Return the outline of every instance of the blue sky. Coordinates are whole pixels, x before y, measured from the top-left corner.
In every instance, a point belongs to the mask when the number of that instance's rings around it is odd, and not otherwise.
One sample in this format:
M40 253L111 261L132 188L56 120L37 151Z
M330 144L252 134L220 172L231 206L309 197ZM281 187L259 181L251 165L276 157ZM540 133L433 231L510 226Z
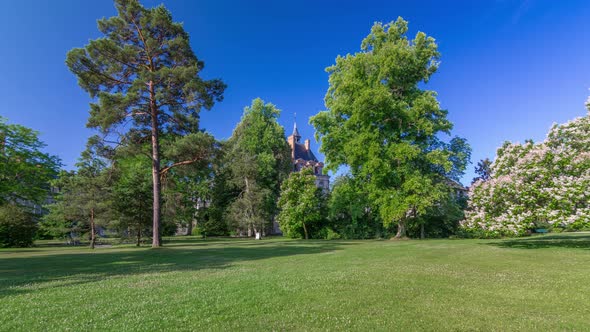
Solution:
M375 21L388 22L401 16L408 20L411 34L421 30L437 39L442 56L440 68L426 88L437 91L440 102L455 125L453 133L468 139L473 149L473 162L485 157L493 157L496 149L504 141L542 140L552 123L565 121L586 114L584 103L590 91L590 2L581 0L555 1L318 1L226 1L163 0L176 21L184 22L196 54L206 65L203 76L207 78L220 77L228 84L224 101L202 115L202 126L219 138L227 138L239 120L244 107L258 96L284 110L280 121L290 134L295 111L300 132L305 137L313 138L313 129L307 122L310 116L324 109L323 98L328 86L324 68L334 63L335 56L358 51L361 41ZM85 128L89 98L77 85L76 80L64 64L66 52L100 36L96 28L96 19L116 15L111 0L80 1L48 0L2 0L0 4L0 115L9 120L39 130L49 152L60 156L67 168L72 168L92 131ZM473 176L472 164L462 182L468 184ZM143 0L146 6L155 6L163 1Z

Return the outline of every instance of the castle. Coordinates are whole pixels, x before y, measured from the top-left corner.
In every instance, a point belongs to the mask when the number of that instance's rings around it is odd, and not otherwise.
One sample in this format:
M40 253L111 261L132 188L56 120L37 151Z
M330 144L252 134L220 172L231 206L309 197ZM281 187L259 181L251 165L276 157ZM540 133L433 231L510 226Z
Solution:
M292 171L295 172L299 171L305 167L311 167L314 171L316 178L316 185L326 191L329 191L329 176L322 174L322 171L324 164L317 159L311 150L310 145L310 140L306 139L303 144L300 143L301 137L297 129L296 123L295 122L292 135L288 136L287 139L288 143L291 148L291 157L293 165Z

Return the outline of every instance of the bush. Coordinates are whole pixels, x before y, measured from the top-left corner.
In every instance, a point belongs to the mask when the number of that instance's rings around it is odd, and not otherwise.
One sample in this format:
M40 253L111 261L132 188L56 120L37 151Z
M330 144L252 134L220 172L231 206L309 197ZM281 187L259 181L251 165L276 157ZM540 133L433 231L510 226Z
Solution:
M202 231L200 227L194 226L196 227L193 227L191 234L193 236L203 236Z
M341 235L332 229L332 228L325 226L318 231L313 234L313 238L330 240L341 239Z
M163 221L161 225L161 230L162 236L174 236L176 233L177 229L177 225L175 222L169 221Z
M340 234L339 234L330 228L327 228L326 233L326 237L324 237L328 240L334 240L339 239L341 238Z
M28 213L18 206L10 204L6 204L1 206L0 207L0 247L28 247L32 245L34 240L35 234L37 229L37 225L32 214Z

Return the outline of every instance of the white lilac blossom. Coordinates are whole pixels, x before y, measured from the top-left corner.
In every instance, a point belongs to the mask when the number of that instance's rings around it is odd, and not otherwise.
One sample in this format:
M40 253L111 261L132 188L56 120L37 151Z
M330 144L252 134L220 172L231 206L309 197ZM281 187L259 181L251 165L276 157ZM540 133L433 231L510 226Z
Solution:
M474 231L483 236L516 236L526 234L530 229L549 226L566 228L580 228L590 226L590 114L559 125L553 125L544 141L536 144L529 142L522 144L508 142L498 149L496 158L491 167L491 178L487 181L478 181L471 186L469 194L469 208L461 227L468 231ZM590 98L586 106L590 107Z

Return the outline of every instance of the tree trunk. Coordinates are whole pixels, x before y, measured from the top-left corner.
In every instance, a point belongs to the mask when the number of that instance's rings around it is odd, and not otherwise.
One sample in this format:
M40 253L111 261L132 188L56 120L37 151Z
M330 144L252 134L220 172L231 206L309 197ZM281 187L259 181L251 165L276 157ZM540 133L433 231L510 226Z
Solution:
M152 247L156 248L161 246L161 234L160 230L161 220L161 190L160 167L159 140L158 112L155 97L155 92L153 83L151 80L148 84L149 86L150 102L151 124L152 159L153 192L153 234Z
M188 223L187 228L186 236L188 236L192 235L193 225L193 219L191 218Z
M400 238L405 238L406 236L406 229L405 218L404 220L403 218L399 220L398 225L397 233L395 237L395 238L399 239Z
M137 228L137 235L136 233L137 239L136 246L139 247L141 243L141 223L138 223Z
M94 208L91 208L90 213L90 233L91 231L90 240L90 248L93 249L95 248L96 236L95 228L94 213Z
M421 223L420 228L420 238L423 239L425 238L425 236L424 223Z
M302 223L304 231L304 235L306 240L308 239L308 234L304 220L303 219Z

